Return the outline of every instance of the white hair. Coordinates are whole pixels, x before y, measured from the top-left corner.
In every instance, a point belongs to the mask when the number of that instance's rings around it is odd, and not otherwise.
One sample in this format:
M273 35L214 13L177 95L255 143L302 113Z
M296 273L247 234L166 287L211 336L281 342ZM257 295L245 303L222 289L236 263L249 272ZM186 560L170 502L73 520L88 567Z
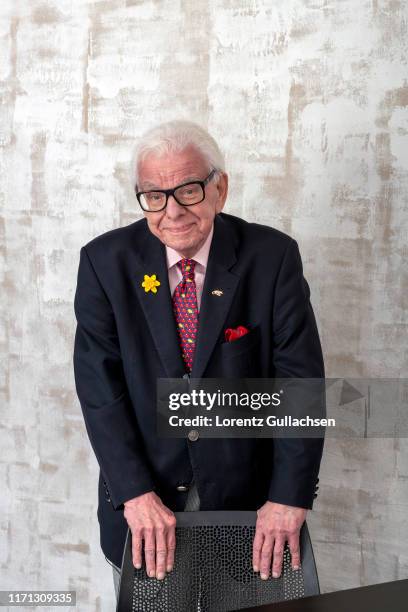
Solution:
M159 124L151 128L142 135L134 149L131 162L131 179L133 186L137 184L138 178L138 164L143 161L148 155L153 154L159 157L165 154L182 151L191 145L201 154L209 166L209 170L214 168L225 173L225 159L218 145L213 137L202 127L198 124L191 121L183 120L173 120ZM219 177L217 174L215 178L217 181Z

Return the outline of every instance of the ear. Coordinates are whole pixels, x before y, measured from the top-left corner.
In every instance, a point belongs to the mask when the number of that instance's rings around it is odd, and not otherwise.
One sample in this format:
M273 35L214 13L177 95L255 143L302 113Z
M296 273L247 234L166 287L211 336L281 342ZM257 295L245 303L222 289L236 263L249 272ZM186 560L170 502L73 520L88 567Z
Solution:
M224 172L220 172L218 180L216 187L218 194L218 198L216 204L216 212L217 214L222 211L226 201L228 192L228 174Z

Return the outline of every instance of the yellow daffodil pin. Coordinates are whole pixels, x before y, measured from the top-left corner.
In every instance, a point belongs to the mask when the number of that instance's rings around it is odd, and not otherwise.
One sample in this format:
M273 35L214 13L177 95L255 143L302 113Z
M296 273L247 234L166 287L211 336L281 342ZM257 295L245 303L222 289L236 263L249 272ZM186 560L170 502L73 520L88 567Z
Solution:
M141 284L144 289L146 293L150 291L152 291L152 293L157 293L157 288L161 283L156 278L156 274L154 274L150 276L148 275L144 275L144 280Z

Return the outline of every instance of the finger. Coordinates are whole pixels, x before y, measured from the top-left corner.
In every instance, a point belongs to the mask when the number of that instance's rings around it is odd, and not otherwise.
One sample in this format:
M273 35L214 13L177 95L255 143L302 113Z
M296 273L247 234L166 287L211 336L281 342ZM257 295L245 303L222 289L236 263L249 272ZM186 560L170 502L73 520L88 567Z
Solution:
M285 538L281 536L277 536L275 540L273 551L272 575L276 579L280 576L282 567L283 557L284 550Z
M270 571L272 557L272 553L274 545L274 539L272 535L265 535L261 551L260 574L260 578L265 580L268 578Z
M166 529L164 525L156 527L155 533L156 545L156 578L162 580L165 576L165 569L167 556L167 552Z
M173 569L174 565L175 553L176 544L175 525L169 527L167 533L167 552L166 569L168 573Z
M260 567L261 559L261 553L262 547L264 540L264 534L260 529L256 529L256 530L253 542L253 557L252 561L253 565L253 571L258 572Z
M156 572L155 563L156 552L155 545L155 536L154 531L152 527L145 527L143 531L144 541L144 549L146 564L146 570L149 577L154 577Z
M293 570L298 570L300 567L300 550L299 537L299 533L289 535L288 541L289 547L291 554L291 562Z
M133 564L136 569L140 569L142 565L142 537L141 530L137 530L132 532L132 556Z

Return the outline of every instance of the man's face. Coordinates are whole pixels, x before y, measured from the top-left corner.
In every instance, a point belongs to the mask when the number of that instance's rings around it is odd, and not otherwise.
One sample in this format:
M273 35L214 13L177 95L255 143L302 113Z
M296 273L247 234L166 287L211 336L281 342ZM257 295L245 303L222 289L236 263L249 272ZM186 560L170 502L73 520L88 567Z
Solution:
M144 212L150 231L166 245L174 249L183 257L193 257L205 241L211 229L215 215L222 210L227 196L228 184L228 176L224 173L219 176L218 185L214 181L214 177L205 187L205 199L201 202L192 206L186 207L179 205L171 195L168 199L167 206L162 212ZM180 152L168 154L158 157L150 154L138 167L138 190L163 189L173 188L183 183L193 180L203 180L207 177L211 170L201 154L191 146Z

